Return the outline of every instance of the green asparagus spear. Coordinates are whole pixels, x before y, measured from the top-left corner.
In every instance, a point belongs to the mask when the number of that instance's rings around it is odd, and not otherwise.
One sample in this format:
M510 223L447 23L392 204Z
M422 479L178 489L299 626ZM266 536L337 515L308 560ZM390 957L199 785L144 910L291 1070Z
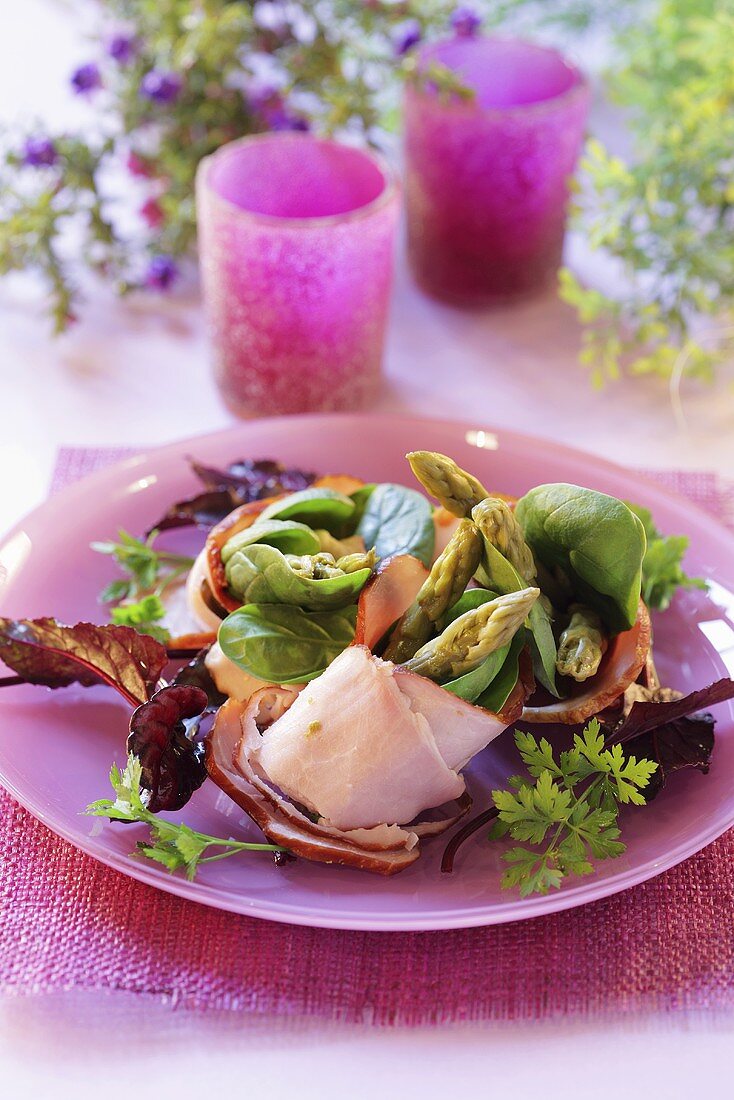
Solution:
M537 576L537 569L532 552L525 541L523 533L513 511L506 502L498 498L487 497L472 508L472 517L477 527L486 540L502 554L528 584L534 583Z
M569 676L579 682L587 680L597 672L605 647L605 640L598 615L589 608L575 604L571 609L572 614L569 624L560 636L556 661L557 671L562 675Z
M401 664L414 655L420 647L429 640L433 631L433 626L460 597L471 579L479 564L483 549L483 540L472 520L464 519L459 524L447 546L435 561L428 577L417 594L416 601L405 613L396 625L384 654L385 658Z
M411 658L432 636L435 626L417 602L406 611L395 626L383 655L384 659L389 660L397 664L402 664Z
M520 591L501 596L465 613L450 623L438 637L430 640L409 660L404 663L404 667L436 681L454 679L474 670L493 652L509 642L524 622L540 593L538 588L529 587Z
M423 451L415 451L405 455L415 476L429 494L437 498L446 510L459 517L469 517L472 507L488 496L488 492L477 479L462 469L450 458L437 452Z

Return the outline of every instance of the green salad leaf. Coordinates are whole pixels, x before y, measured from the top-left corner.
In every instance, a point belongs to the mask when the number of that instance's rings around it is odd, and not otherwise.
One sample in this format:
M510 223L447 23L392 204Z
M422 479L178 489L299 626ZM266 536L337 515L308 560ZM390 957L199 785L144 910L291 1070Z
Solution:
M649 608L662 611L668 608L675 593L679 587L706 589L707 585L705 579L687 576L682 567L682 562L689 544L689 539L685 536L663 536L656 527L651 512L644 507L626 502L631 511L639 518L643 525L647 540L647 546L642 565L642 597Z
M549 613L540 598L532 607L528 620L535 675L545 688L557 697L558 691L555 678L557 649ZM479 582L502 594L521 590L527 587L527 582L497 548L485 539L484 557L476 576Z
M244 603L291 604L311 610L328 610L342 607L355 602L362 588L372 573L369 567L339 576L320 579L314 579L298 573L277 547L256 543L236 551L230 558L225 568L228 585L232 593Z
M275 518L282 520L294 520L313 529L324 529L338 539L351 532L351 526L355 521L356 504L353 499L332 489L324 487L313 487L296 492L271 504L261 513L258 523Z
M257 678L279 684L307 682L320 674L353 640L356 622L356 604L331 612L308 612L299 607L283 604L249 604L230 614L221 625L218 638L223 653L238 666Z
M510 651L510 643L504 646L490 654L476 669L441 685L449 692L469 702L475 702L488 688L502 669Z
M519 675L519 661L522 650L528 641L527 632L522 628L515 636L510 645L509 652L501 668L489 685L475 701L476 705L494 713L499 713L504 706L518 681Z
M636 620L642 580L642 564L646 546L645 532L642 522L622 501L602 493L566 483L538 485L518 501L515 512L526 539L538 561L552 571L558 567L567 575L578 599L596 610L612 631L619 632L631 628Z
M433 522L433 510L427 498L415 490L393 483L379 483L372 491L366 501L356 532L363 537L367 549L374 548L379 558L384 559L397 554L412 554L429 567L432 560L435 542L435 530Z
M258 519L253 525L232 536L224 545L221 552L221 560L225 565L236 552L255 543L260 543L276 547L284 554L288 553L301 555L317 553L321 549L319 538L309 526L292 520L266 519Z

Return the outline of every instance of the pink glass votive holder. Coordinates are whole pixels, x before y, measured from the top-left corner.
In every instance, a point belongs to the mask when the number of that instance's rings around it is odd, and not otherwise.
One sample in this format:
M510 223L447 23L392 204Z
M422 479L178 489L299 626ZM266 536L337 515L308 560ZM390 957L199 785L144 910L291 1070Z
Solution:
M361 408L374 397L380 377L385 327L392 281L394 246L399 206L399 187L383 159L361 150L301 133L276 133L248 137L225 146L201 163L197 178L197 208L200 262L217 385L230 409L245 416Z
M580 154L590 102L590 89L582 73L557 52L522 41L479 36L457 37L427 46L419 54L415 76L405 91L405 179L409 261L418 284L434 297L461 305L478 306L520 298L544 288L553 278L561 262L570 179ZM432 63L450 69L474 94L471 99L437 90L426 70Z

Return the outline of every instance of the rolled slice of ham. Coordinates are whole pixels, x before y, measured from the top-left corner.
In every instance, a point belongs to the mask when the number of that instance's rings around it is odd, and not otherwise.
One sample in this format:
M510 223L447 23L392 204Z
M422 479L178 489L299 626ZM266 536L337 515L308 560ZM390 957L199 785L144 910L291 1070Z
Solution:
M248 766L244 773L233 763L243 737L243 705L233 700L221 707L206 743L206 767L213 781L246 812L272 843L280 845L301 858L329 864L339 864L384 875L391 875L406 868L419 857L419 847L413 842L409 848L407 841L396 847L371 849L316 825L260 780ZM274 689L281 695L288 689Z
M458 770L507 726L503 716L493 715L451 695L428 680L375 657L365 646L353 646L343 652L318 679L304 688L285 711L255 743L251 736L242 745L251 766L291 800L304 806L327 825L341 830L370 829L386 824L407 826L424 811L460 798L466 787ZM254 719L246 714L244 724Z
M390 628L412 604L428 575L428 570L417 558L406 554L388 558L380 563L374 575L368 580L359 596L354 644L367 646L371 651L375 648Z
M635 682L646 664L651 644L651 626L649 614L644 603L640 599L637 620L632 628L615 636L610 642L597 673L584 684L584 690L567 698L555 700L544 706L525 706L522 713L523 722L536 723L579 724L599 713L616 701L629 685Z

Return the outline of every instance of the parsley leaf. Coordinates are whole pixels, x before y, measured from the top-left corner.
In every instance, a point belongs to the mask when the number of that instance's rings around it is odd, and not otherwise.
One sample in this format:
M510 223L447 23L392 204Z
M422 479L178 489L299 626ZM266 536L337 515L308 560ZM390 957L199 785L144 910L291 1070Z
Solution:
M507 866L502 878L503 888L518 887L522 897L559 888L566 877L589 875L594 869L591 859L615 858L625 851L618 824L619 805L645 805L644 790L658 766L654 761L625 756L620 744L606 748L599 720L591 720L580 734L575 734L572 748L555 756L548 740L523 731L517 731L514 739L532 780L514 776L510 781L512 789L492 791L492 797L499 815L490 832L490 840L509 835L512 839L533 845L512 847L502 857Z
M111 769L110 781L116 796L114 800L104 799L95 802L87 807L85 814L121 821L144 823L150 827L150 840L138 842L136 853L163 865L171 872L184 868L188 879L192 880L201 864L219 860L244 851L280 852L285 850L267 843L251 843L216 837L196 831L184 824L177 824L158 817L147 809L144 791L141 787L142 768L139 760L131 753L123 773L115 764ZM219 850L209 855L204 854L211 848Z
M626 502L631 511L641 520L647 539L647 547L642 566L642 597L649 608L662 611L668 608L678 587L692 587L706 590L706 582L701 578L690 578L683 570L681 564L687 550L689 541L686 536L662 536L656 527L650 511L644 507Z
M160 532L154 529L144 541L120 529L117 541L94 542L90 545L94 551L112 556L127 577L113 581L102 590L99 597L100 602L116 604L111 611L111 618L114 624L131 626L139 632L151 635L163 643L169 639L169 632L158 624L165 616L165 607L161 599L162 592L191 568L195 560L188 556L156 549L154 544Z

